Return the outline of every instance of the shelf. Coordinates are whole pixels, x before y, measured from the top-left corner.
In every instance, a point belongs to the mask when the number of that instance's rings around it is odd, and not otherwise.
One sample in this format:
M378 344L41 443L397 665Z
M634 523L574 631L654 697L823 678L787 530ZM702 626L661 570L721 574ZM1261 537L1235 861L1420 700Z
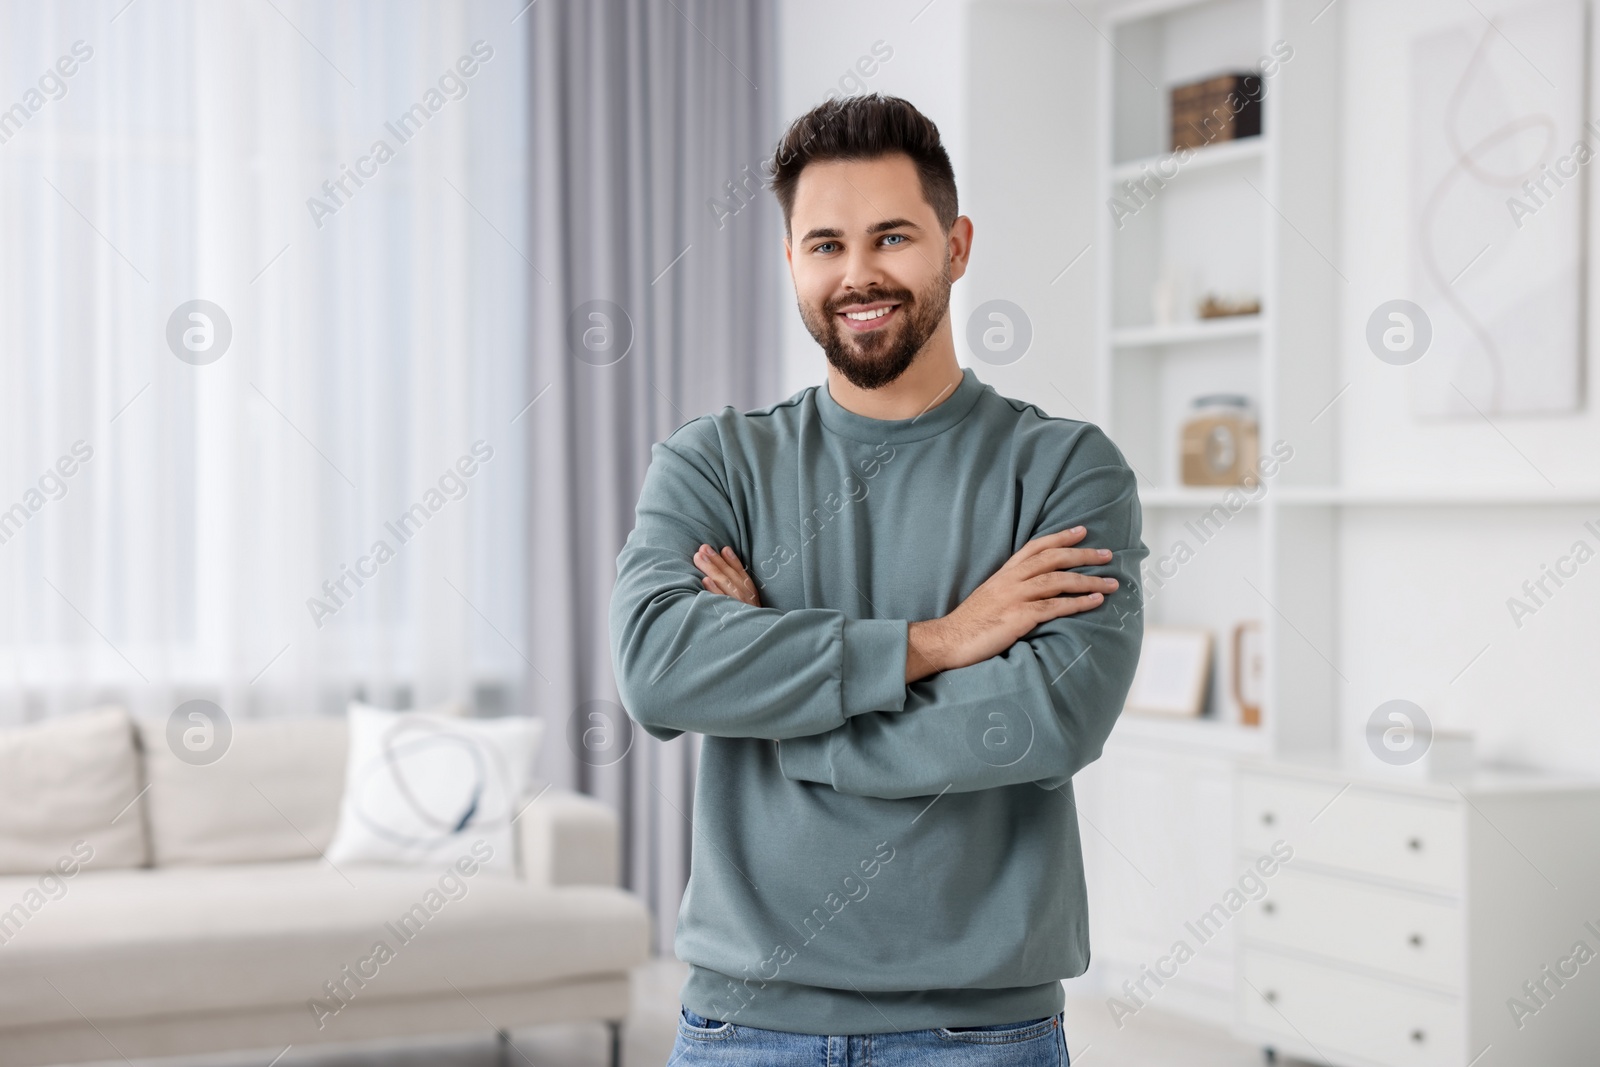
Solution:
M1246 492L1247 504L1258 502L1271 494L1270 483L1268 490L1263 496L1257 488L1255 500L1249 500L1249 492L1241 486L1219 485L1215 486L1139 487L1140 504L1147 508L1171 508L1190 507L1207 508L1222 502L1222 497L1231 490Z
M1259 337L1263 331L1264 316L1257 314L1198 320L1161 325L1116 328L1111 332L1112 346L1117 349L1159 347L1194 344L1245 337Z
M1267 748L1267 736L1264 729L1210 718L1163 717L1123 712L1113 729L1111 738L1137 743L1177 747L1188 749L1203 748L1230 754L1263 754Z
M1260 134L1235 140L1216 143L1194 149L1187 162L1177 163L1176 151L1138 158L1114 165L1109 174L1109 180L1113 185L1142 177L1145 168L1149 167L1161 181L1171 181L1186 173L1202 172L1213 169L1246 163L1258 163L1264 158L1266 150L1266 138ZM1166 170L1177 169L1170 177L1160 167L1170 163Z
M1221 502L1222 496L1234 488L1246 492L1247 506L1269 501L1284 507L1435 507L1600 506L1600 486L1554 489L1545 486L1529 487L1400 487L1363 489L1325 486L1274 486L1269 480L1265 494L1239 486L1139 486L1140 503L1147 508L1207 507Z
M1360 782L1383 789L1416 793L1453 801L1463 793L1486 794L1567 792L1600 788L1600 776L1585 772L1499 764L1477 763L1459 775L1431 778L1414 766L1391 766L1374 760L1364 751L1335 750L1323 752L1283 752L1240 760L1240 767L1268 774L1282 774L1286 769L1298 777L1308 777L1334 784Z
M1360 488L1329 486L1316 487L1298 486L1269 489L1268 495L1281 505L1361 507L1476 507L1499 506L1572 506L1600 504L1600 486L1569 488L1554 488L1547 486L1517 487L1444 487L1430 486Z
M1103 14L1108 25L1118 25L1122 23L1165 16L1187 9L1201 6L1211 0L1123 0L1123 2L1109 7Z

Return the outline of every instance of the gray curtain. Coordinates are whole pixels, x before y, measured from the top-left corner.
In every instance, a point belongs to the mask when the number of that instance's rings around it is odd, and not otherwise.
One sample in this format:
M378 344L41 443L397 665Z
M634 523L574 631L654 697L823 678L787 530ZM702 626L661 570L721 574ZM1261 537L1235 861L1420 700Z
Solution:
M643 897L657 916L657 949L668 954L687 871L697 739L685 736L665 745L630 727L618 702L609 655L607 611L617 556L629 529L651 446L694 417L729 404L744 410L778 401L781 214L758 178L780 135L773 0L540 0L525 15L530 36L529 258L534 268L529 297L529 406L518 418L529 457L527 692L532 711L547 723L543 776L609 801L623 817L625 884Z

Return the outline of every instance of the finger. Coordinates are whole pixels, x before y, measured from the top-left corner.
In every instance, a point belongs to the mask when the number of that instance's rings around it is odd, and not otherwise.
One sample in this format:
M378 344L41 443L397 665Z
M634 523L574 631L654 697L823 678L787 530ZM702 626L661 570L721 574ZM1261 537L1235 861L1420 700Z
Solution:
M753 584L748 573L732 550L725 548L718 562L723 565L724 571L731 579L743 584Z
M720 556L710 550L708 546L702 546L697 552L693 559L694 565L706 574L720 579L728 574L727 568Z
M736 556L729 558L725 557L724 567L728 573L738 578L748 580L749 573Z
M1110 564L1113 557L1111 550L1099 548L1076 547L1044 550L1018 564L1019 575L1029 577L1055 570Z
M713 571L707 571L706 576L702 577L701 584L711 583L706 587L716 593L721 593L728 596L728 579L724 576Z
M738 589L724 580L708 577L709 587L711 591L736 600L745 600Z
M1093 593L1109 595L1119 587L1118 581L1113 578L1090 575L1074 571L1051 571L1030 579L1022 585L1025 593L1036 599L1040 599L1063 595L1085 595Z
M1098 593L1079 596L1066 596L1048 599L1036 602L1045 607L1047 619L1066 617L1091 610L1101 605L1105 599Z
M722 575L715 573L707 573L702 578L701 583L708 591L722 595L737 597L737 592L732 586Z
M1070 546L1079 542L1087 535L1086 526L1080 525L1042 536L1029 541L1011 558L1015 560L1023 559L1045 550Z
M707 575L701 582L709 591L734 598L755 606L759 606L754 583L740 566L728 564L722 556L710 551L709 546L702 546L696 553L693 563Z
M731 547L725 546L716 560L720 565L723 579L738 588L740 598L752 604L757 603L757 596L754 582Z

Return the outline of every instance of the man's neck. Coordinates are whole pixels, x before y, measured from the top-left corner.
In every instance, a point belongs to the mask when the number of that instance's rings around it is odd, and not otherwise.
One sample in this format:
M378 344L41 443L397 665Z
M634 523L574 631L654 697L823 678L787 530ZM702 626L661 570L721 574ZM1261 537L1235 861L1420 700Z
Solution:
M891 383L876 389L863 389L853 384L836 368L829 364L827 368L829 393L835 402L852 413L873 419L896 420L913 418L949 399L963 379L963 372L956 360L948 316L905 371Z

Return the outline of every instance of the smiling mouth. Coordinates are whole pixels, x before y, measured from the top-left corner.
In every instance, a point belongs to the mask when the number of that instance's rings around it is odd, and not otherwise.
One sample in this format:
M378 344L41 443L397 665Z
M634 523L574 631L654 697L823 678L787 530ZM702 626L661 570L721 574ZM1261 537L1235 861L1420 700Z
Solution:
M884 327L893 317L901 305L896 303L864 307L852 307L837 313L837 317L841 319L847 327L854 332L869 332Z

